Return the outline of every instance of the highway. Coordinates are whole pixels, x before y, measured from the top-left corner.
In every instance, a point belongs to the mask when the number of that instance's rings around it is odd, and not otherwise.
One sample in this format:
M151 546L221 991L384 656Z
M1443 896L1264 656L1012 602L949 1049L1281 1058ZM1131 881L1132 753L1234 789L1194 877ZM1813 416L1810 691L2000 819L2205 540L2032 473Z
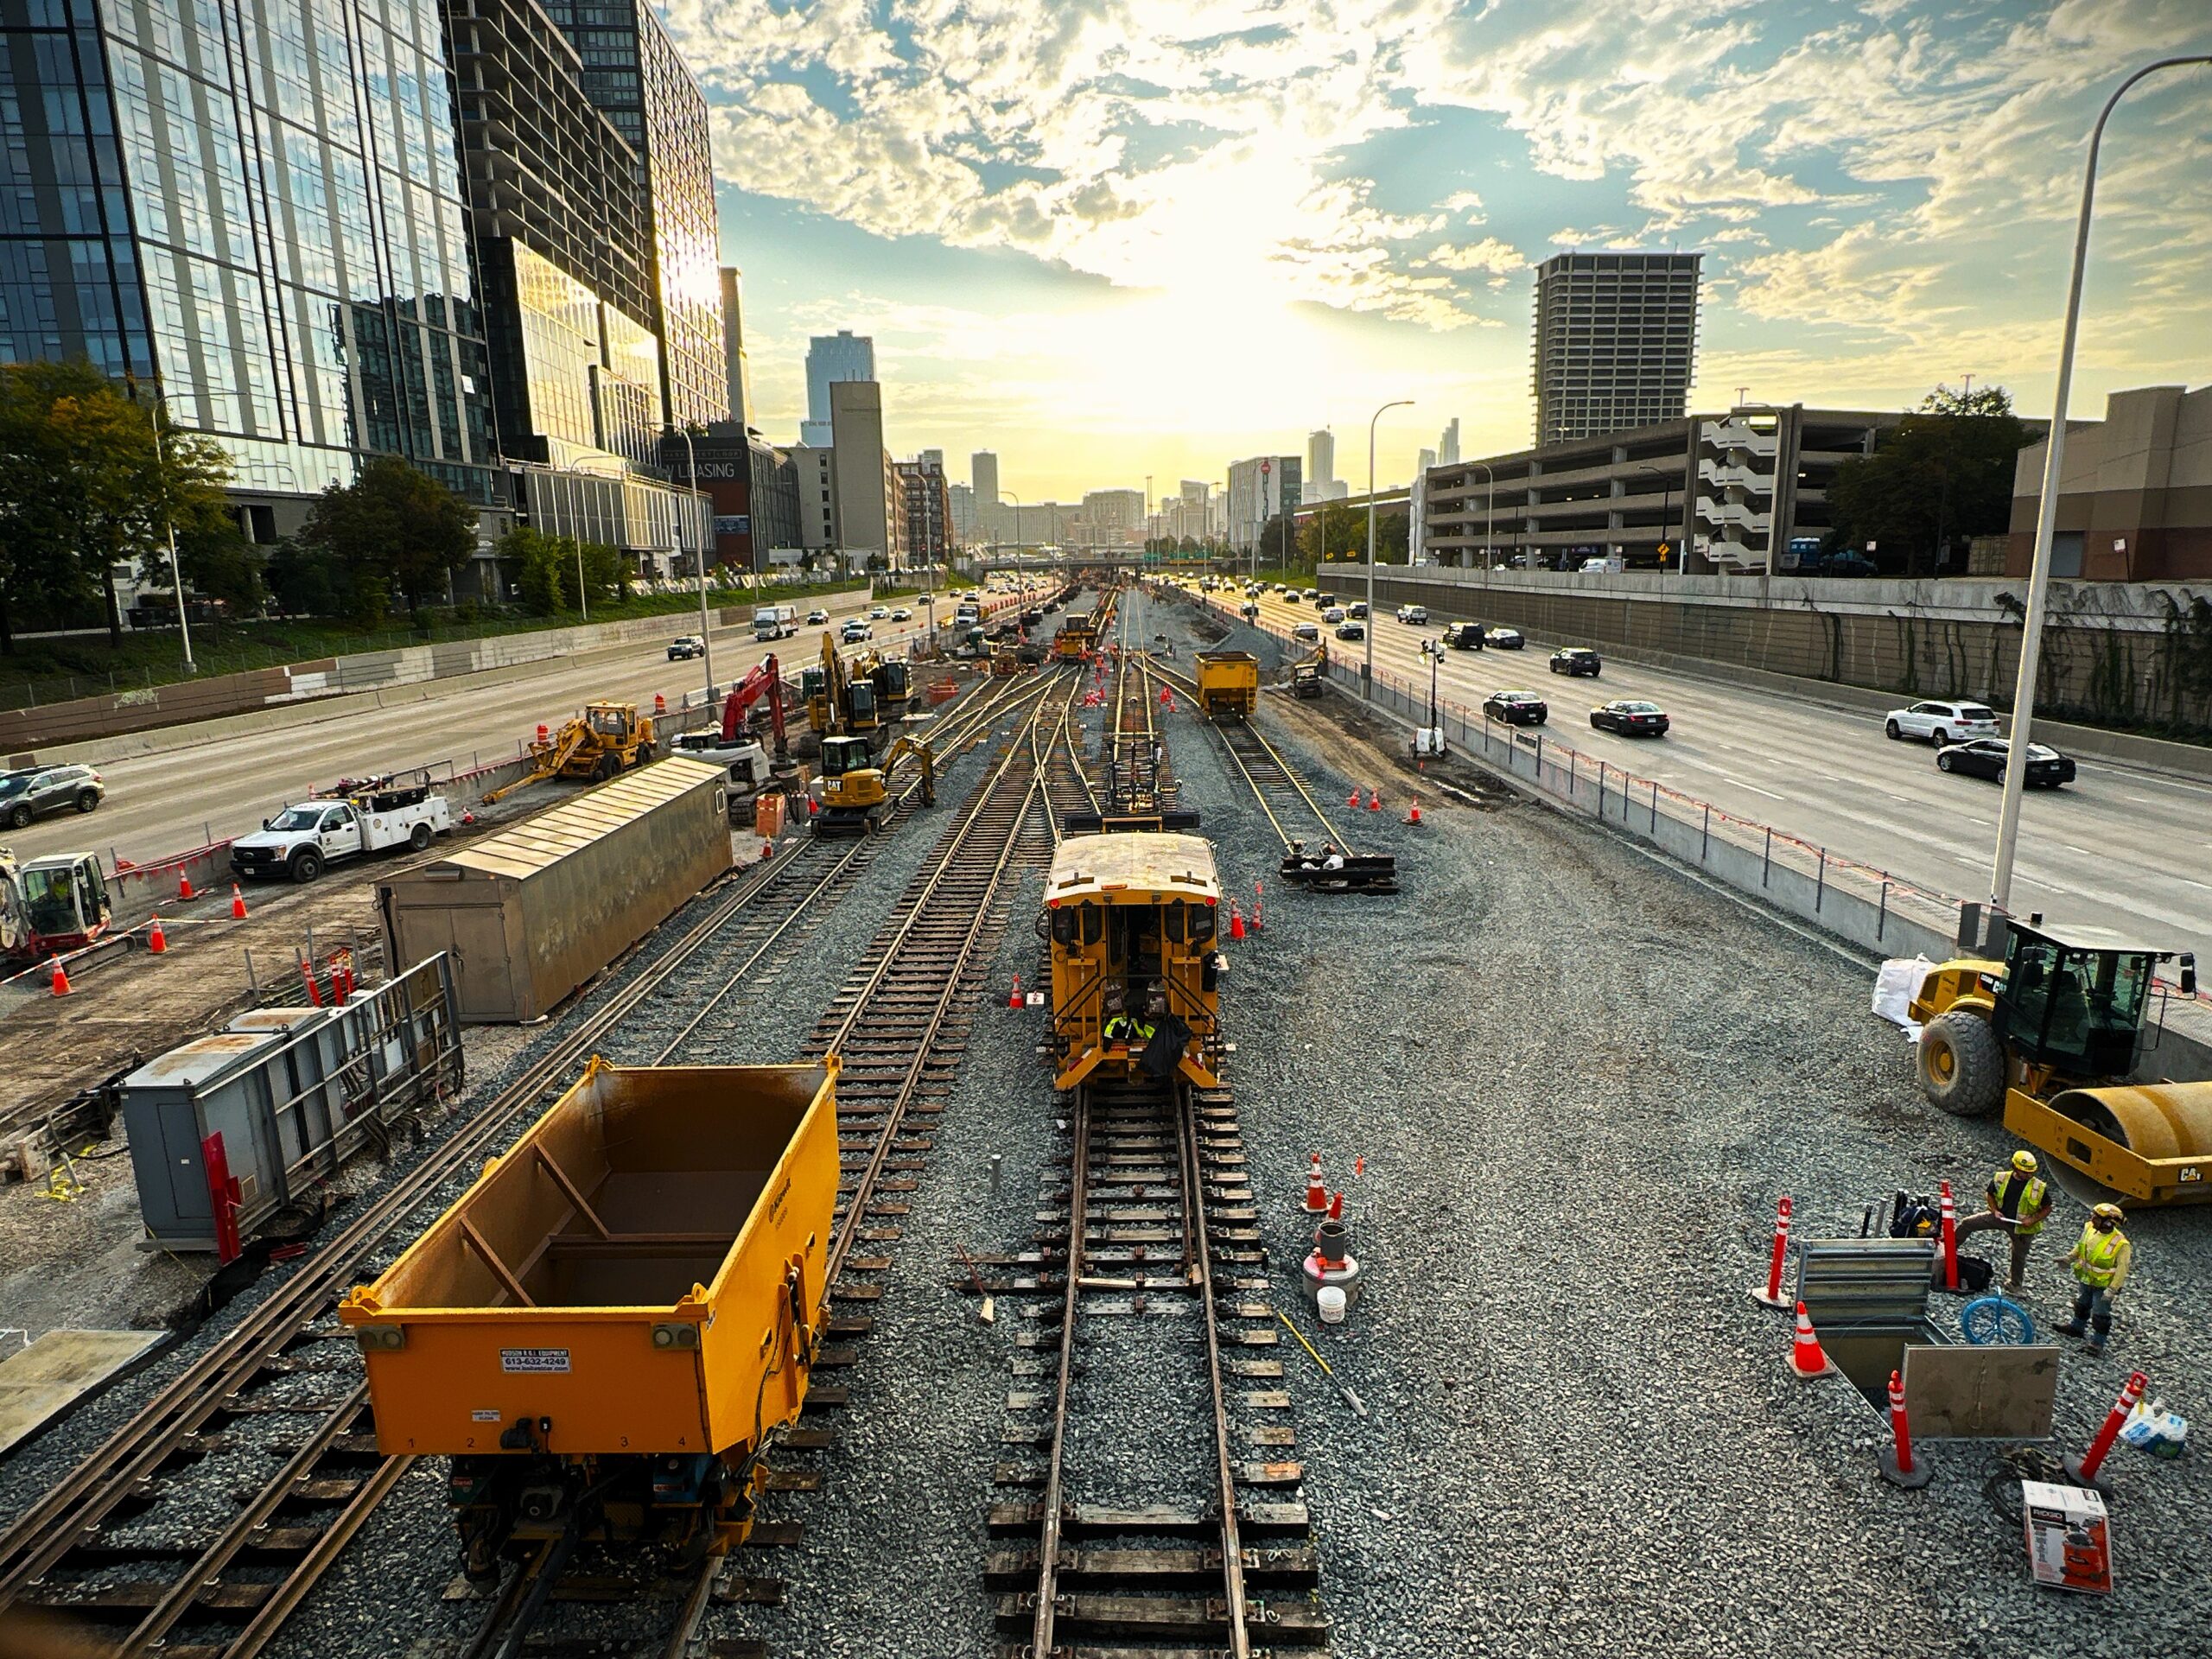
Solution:
M658 637L533 665L533 671L488 683L479 675L397 689L397 696L420 698L329 718L98 765L109 792L100 809L87 817L67 811L0 836L22 859L55 852L91 849L142 862L253 830L278 807L335 779L451 760L462 768L512 758L540 721L555 727L589 700L628 701L649 709L657 691L674 708L688 691L696 702L706 685L700 660L668 661L665 639ZM787 677L818 658L820 627L809 627L773 646L755 644L749 625L715 629L712 639L716 679L725 690L772 649L782 653ZM870 645L895 657L914 640L924 626L920 609L910 625L877 621ZM803 611L823 604L836 623L868 610L868 601L857 596L799 601ZM666 639L696 631L696 618L671 615ZM950 622L952 607L942 593L934 609L940 626ZM1039 593L1054 585L1039 576Z
M1718 664L1710 677L1608 659L1599 680L1551 674L1546 662L1553 648L1586 642L1529 638L1525 651L1448 652L1439 672L1439 696L1474 709L1494 690L1534 690L1552 705L1547 730L1584 753L1937 893L1973 899L1986 897L1999 795L1997 784L1938 772L1929 745L1886 739L1879 715L1728 683ZM2080 760L2077 782L2057 791L2030 791L2024 804L2012 906L2018 913L2041 909L2050 919L2120 927L2156 947L2196 950L2201 964L2212 965L2212 787L2101 761ZM1386 607L1373 622L1375 667L1425 688L1430 668L1419 641L1441 637L1445 616L1424 628L1399 624ZM1587 709L1612 698L1648 698L1669 712L1673 728L1663 739L1630 739L1590 728ZM1318 620L1311 606L1264 594L1262 620L1278 627ZM1364 648L1322 627L1332 660L1357 663ZM1362 597L1363 582L1345 576L1330 586L1341 605Z

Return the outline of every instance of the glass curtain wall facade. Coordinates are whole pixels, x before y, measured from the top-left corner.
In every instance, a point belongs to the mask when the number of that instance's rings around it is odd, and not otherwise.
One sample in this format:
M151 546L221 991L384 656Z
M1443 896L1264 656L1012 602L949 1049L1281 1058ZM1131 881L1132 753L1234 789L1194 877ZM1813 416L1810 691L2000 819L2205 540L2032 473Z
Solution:
M364 454L402 454L479 504L495 500L486 347L470 261L436 0L0 0L0 350L15 358L84 356L111 372L156 376L174 419L222 440L245 491L304 494L349 480Z
M666 423L678 428L733 419L724 352L721 280L707 100L645 0L543 0L545 11L574 44L582 63L582 89L635 152L634 181L651 234Z

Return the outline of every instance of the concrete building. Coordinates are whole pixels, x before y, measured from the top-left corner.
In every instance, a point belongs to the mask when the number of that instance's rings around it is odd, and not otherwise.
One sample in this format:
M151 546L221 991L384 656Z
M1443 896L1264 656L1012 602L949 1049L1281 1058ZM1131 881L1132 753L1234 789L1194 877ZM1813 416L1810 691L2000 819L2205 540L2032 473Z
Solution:
M1455 464L1460 460L1460 420L1454 416L1447 424L1441 433L1436 452L1437 464L1449 465Z
M835 453L833 448L801 445L789 450L794 471L799 531L798 546L810 552L826 552L839 546Z
M735 267L720 268L722 315L723 360L727 397L730 406L730 419L741 429L749 430L756 428L754 404L750 385L749 360L745 346L742 320L741 272Z
M957 550L974 546L978 540L976 503L973 486L963 483L954 483L948 486L948 501L950 518L952 543Z
M910 564L925 566L945 563L954 543L950 490L942 462L942 451L925 451L913 461L893 463L900 492L900 510L904 517L906 549Z
M1682 416L1694 372L1700 253L1578 252L1557 254L1537 266L1533 359L1537 446L1641 429Z
M712 563L756 572L767 568L767 555L773 550L804 546L799 515L798 473L791 456L734 422L715 422L699 433L669 435L662 451L673 478L688 486L694 474L712 505Z
M1586 558L1620 556L1628 567L1764 574L1795 569L1794 541L1816 540L1830 528L1826 488L1843 460L1871 452L1878 433L1903 418L1897 413L1748 405L1719 414L1690 416L1624 431L1423 469L1421 545L1426 557L1447 565L1491 563L1573 569Z
M977 540L990 543L1005 538L1005 527L1001 522L998 458L994 452L983 451L971 454L971 484L975 499L976 522L975 531Z
M1145 525L1147 505L1144 491L1119 488L1087 492L1082 502L1083 516L1096 533L1096 544L1131 544L1127 541L1109 541L1116 537L1141 539Z
M802 423L801 442L816 448L833 445L833 410L830 387L839 382L876 380L872 339L841 330L836 335L811 337L805 364L809 402L807 418Z
M1231 550L1250 553L1267 522L1287 512L1294 512L1302 500L1302 462L1298 455L1257 456L1231 463L1229 472L1226 511L1226 536Z
M2212 386L2164 385L2109 393L2103 421L2069 421L2062 469L2051 572L2055 576L2111 581L2212 580ZM2029 575L2048 441L2040 440L2018 453L2005 555L2005 574L2020 578Z
M1439 451L1423 447L1418 453L1416 470L1408 487L1408 537L1409 562L1414 563L1430 563L1425 543L1427 524L1426 509L1429 474L1440 461ZM1456 448L1457 426L1456 419L1446 433Z
M880 557L886 569L903 569L906 551L906 518L903 491L885 445L880 385L873 379L834 381L829 385L830 420L834 437L837 547L856 567Z

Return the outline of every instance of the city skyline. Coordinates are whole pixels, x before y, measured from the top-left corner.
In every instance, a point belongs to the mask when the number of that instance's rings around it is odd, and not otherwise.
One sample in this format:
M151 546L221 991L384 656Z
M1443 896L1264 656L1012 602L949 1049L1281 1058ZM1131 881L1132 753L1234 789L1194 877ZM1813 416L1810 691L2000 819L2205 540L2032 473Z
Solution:
M2184 0L2050 5L1867 0L1858 7L1584 0L1536 13L1449 3L1332 6L1295 31L1217 10L1134 3L1123 28L1057 29L1042 7L1018 5L984 35L950 16L931 29L891 22L874 0L801 15L746 0L677 0L668 22L706 90L715 130L725 260L747 267L763 431L787 442L803 410L805 340L844 327L876 339L893 449L995 450L1006 486L1042 499L1157 477L1220 476L1230 458L1302 448L1306 432L1327 425L1356 452L1376 404L1412 397L1380 423L1377 479L1402 483L1445 420L1459 415L1467 454L1518 448L1534 424L1527 367L1534 264L1566 248L1702 251L1707 275L1694 408L1750 397L1885 410L1910 406L1938 381L2005 384L2026 416L2047 410L2083 140L2097 106L2126 70L2151 55L2212 47L2212 17ZM2076 397L2158 379L2201 380L2212 298L2198 279L2212 191L2197 90L2183 76L2138 94L2113 126L2089 273ZM1356 493L1366 486L1363 452L1338 468Z

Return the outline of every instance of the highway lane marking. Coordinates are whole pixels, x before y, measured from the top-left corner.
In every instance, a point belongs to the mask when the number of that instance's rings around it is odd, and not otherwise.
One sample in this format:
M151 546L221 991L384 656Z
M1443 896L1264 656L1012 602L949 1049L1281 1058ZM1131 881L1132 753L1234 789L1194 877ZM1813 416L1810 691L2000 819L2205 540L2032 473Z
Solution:
M1719 773L1726 781L1736 785L1778 802L1787 800L1786 797L1749 784L1729 774Z

